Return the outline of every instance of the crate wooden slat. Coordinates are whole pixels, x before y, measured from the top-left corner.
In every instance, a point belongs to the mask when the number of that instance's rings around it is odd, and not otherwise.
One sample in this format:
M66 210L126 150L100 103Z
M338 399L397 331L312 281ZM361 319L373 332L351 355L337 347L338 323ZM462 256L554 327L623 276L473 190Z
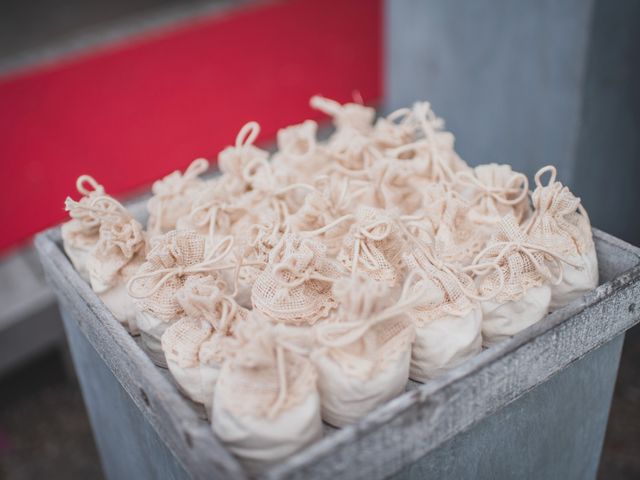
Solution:
M640 314L640 250L598 230L594 230L602 285L582 298L551 314L541 322L481 354L440 378L423 385L409 382L406 393L377 409L356 424L339 430L329 429L324 438L263 474L264 478L385 478L398 473L409 476L412 463L429 461L429 455L466 432L473 432L480 424L536 389L544 388L555 374L576 377L568 367L584 363L593 376L594 355L604 355L610 367L598 374L604 375L601 396L613 387L623 332L638 322ZM192 407L123 329L88 286L77 274L62 251L60 233L58 227L38 235L36 242L47 276L60 301L72 347L86 341L129 399L128 414L135 415L166 445L166 451L151 442L140 444L137 458L147 458L154 464L166 466L172 477L190 476L194 478L244 478L246 474L240 464L217 440L206 422L198 418ZM98 440L104 464L114 463L117 449L105 453ZM605 426L608 400L592 404L603 414ZM86 353L74 352L76 367L82 369ZM102 422L122 413L115 410L101 415ZM601 424L592 435L605 433ZM154 455L168 455L174 458L154 459ZM598 449L602 439L595 438L593 444ZM97 438L101 426L94 423ZM88 410L93 408L85 394ZM108 476L116 476L105 466ZM112 436L109 445L118 440Z

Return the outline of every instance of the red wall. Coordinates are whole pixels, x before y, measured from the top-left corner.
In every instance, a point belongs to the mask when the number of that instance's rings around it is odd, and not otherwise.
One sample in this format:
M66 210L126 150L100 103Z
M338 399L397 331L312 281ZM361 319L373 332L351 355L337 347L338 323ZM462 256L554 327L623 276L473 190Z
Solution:
M175 26L58 62L0 78L0 226L0 252L25 240L38 231L64 219L63 200L68 194L76 198L75 178L84 172L93 175L114 195L147 184L201 156L214 160L218 151L233 141L238 130L248 120L256 120L264 127L259 140L271 140L279 127L318 116L308 108L308 98L316 92L342 101L350 99L353 91L358 89L367 103L375 103L382 96L382 8L380 0L297 0L257 4Z

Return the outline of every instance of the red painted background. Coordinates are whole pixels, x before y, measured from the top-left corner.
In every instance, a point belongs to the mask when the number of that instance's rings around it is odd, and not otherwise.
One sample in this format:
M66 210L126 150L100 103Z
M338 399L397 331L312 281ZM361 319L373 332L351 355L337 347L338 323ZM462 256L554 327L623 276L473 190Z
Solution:
M146 184L178 168L182 169L199 155L214 161L218 151L233 141L238 130L248 120L257 120L263 128L260 140L271 140L279 127L319 116L308 108L308 97L317 93L343 101L350 99L353 91L358 89L367 103L375 102L382 96L382 12L380 0L298 0L268 3L242 8L168 28L50 65L0 78L0 226L0 251L4 251L42 229L64 219L63 200L68 194L77 197L74 186L77 175L91 173L112 194L122 193Z

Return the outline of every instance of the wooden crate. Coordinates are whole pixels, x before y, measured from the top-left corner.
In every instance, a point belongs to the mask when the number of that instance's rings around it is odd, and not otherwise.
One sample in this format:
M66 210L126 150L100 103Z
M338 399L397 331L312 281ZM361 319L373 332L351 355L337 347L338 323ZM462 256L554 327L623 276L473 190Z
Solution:
M395 476L406 478L595 478L624 335L640 318L640 250L601 231L594 230L602 285L584 297L551 314L542 321L498 345L487 350L438 379L425 384L408 381L407 392L375 410L355 424L339 430L327 427L324 438L261 475L270 479L350 478L373 479ZM73 357L107 478L247 478L246 471L215 437L208 423L199 418L192 404L180 395L166 370L157 368L80 277L62 251L59 227L40 234L35 241L48 279L57 293Z

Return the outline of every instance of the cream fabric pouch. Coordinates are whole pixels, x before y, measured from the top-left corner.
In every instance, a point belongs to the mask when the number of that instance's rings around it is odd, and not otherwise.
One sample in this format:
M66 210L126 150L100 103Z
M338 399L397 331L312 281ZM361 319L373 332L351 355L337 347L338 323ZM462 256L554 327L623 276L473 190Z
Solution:
M149 215L147 226L148 231L151 236L161 235L175 229L178 220L190 213L192 205L206 184L198 177L209 168L209 162L204 159L195 159L183 173L176 171L157 181L152 186L152 195L147 204Z
M322 431L319 396L316 386L316 372L306 356L308 348L308 340L299 341L300 328L293 335L283 325L273 326L270 322L252 317L239 325L234 340L228 348L229 352L218 377L212 411L212 429L230 451L238 457L252 474L256 474L288 457L321 437Z
M103 186L99 184L90 175L81 175L76 182L76 188L83 196L77 203L68 197L65 202L65 208L71 219L62 225L61 232L64 250L81 277L89 282L89 276L86 266L88 256L99 240L99 228L103 217L110 213L110 209L104 211L96 206L90 205L96 197L103 197L105 193Z
M356 275L351 278L340 279L334 285L333 289L340 306L336 318L319 324L313 328L316 342L311 358L317 370L323 418L326 422L338 427L353 423L378 406L401 393L404 389L408 378L411 355L411 344L414 339L414 328L405 314L417 301L422 292L409 299L405 291L397 302L390 296L391 291L386 284L371 279L364 275Z
M534 213L526 228L529 235L544 246L564 259L562 280L556 285L552 286L550 309L555 311L598 286L598 263L588 214L581 204L580 199L574 196L569 189L556 180L556 168L549 166L538 171L535 177L536 188L532 195ZM546 186L542 184L541 177L548 171L551 175L549 182Z
M131 298L127 295L126 284L144 261L146 253L146 241L142 225L134 219L120 203L108 196L94 198L91 203L92 208L112 212L102 218L99 230L99 241L87 256L86 267L92 288L120 323L134 336L138 333L135 307Z
M488 245L476 258L473 267L480 273L478 277L479 289L482 294L495 297L481 302L483 317L482 331L484 346L491 346L541 320L549 311L552 286L562 280L562 258L536 242L521 229L512 215L508 215L500 222L498 232Z
M206 414L210 415L216 381L224 357L221 345L224 339L232 335L235 323L246 317L247 311L239 306L225 291L225 285L211 275L189 277L182 288L175 294L178 302L185 312L185 317L170 325L162 335L161 342L168 367L183 393L193 401L204 405Z
M158 365L167 368L161 344L161 337L169 326L184 316L184 311L177 298L176 294L184 285L187 279L192 276L214 275L217 280L220 270L235 268L233 264L228 264L226 259L233 246L233 237L227 237L207 254L205 254L206 238L194 232L174 230L151 240L152 246L145 262L127 284L128 295L134 299L136 307L136 320L141 333L142 344L153 361Z
M435 260L430 260L430 256L417 249L404 257L408 271L420 272L420 278L414 287L426 293L419 304L410 310L408 314L415 328L416 337L412 347L410 378L416 381L425 382L441 375L481 352L482 348L482 312L477 291L473 280L469 275Z
M325 246L310 239L304 239L295 234L285 234L270 254L269 264L256 279L252 292L252 303L255 310L272 320L290 325L309 326L328 316L335 307L335 301L331 294L331 284L340 274L335 262L327 258Z

